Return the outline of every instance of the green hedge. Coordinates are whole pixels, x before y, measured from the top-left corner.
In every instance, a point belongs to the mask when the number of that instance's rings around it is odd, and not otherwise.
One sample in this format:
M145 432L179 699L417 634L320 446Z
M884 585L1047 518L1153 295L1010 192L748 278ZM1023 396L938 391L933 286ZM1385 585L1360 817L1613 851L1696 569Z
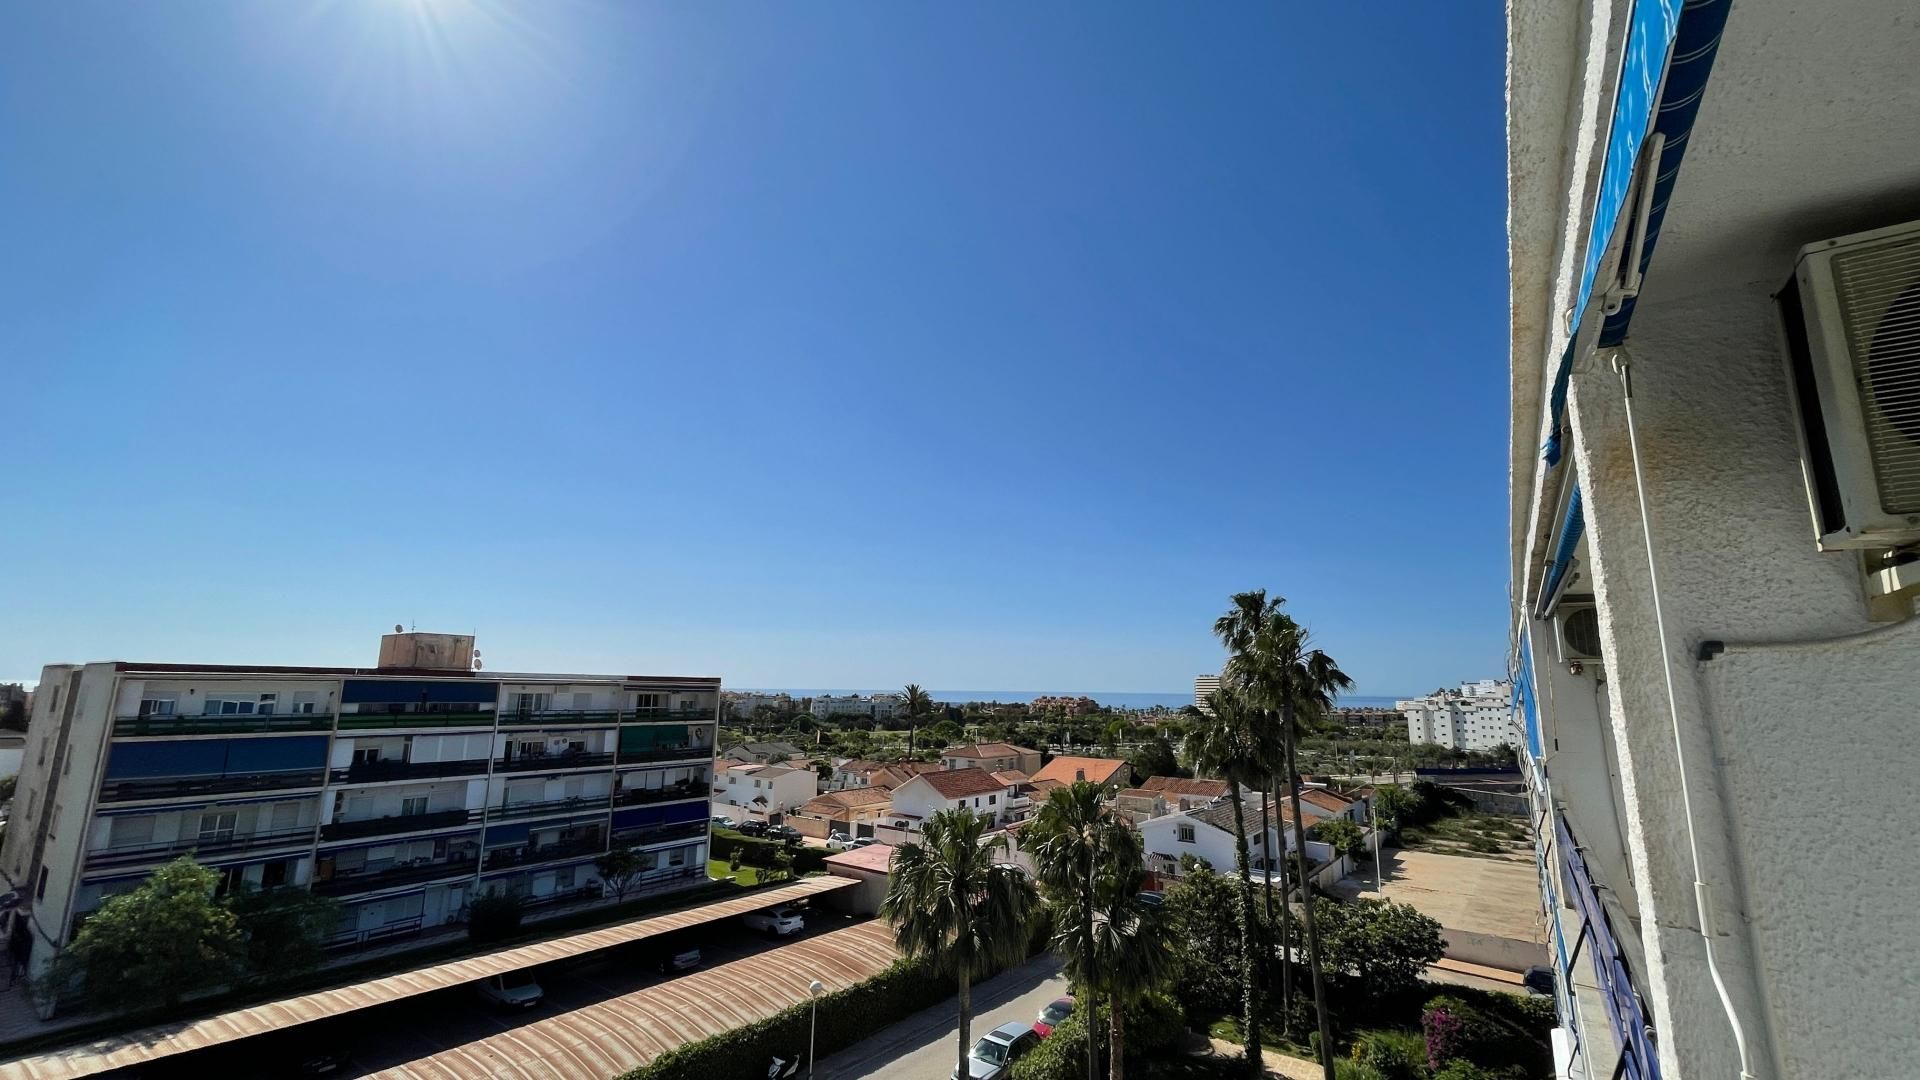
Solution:
M736 848L741 848L745 865L757 867L772 867L774 853L784 848L793 856L795 875L824 870L824 860L830 853L822 849L799 845L790 845L781 841L764 838L749 837L731 830L716 828L712 830L711 857L728 860Z
M801 1002L777 1014L723 1034L675 1048L623 1076L620 1080L715 1080L763 1076L773 1056L788 1058L807 1052L811 1003ZM874 978L819 998L816 1052L823 1056L869 1037L879 1028L951 998L957 989L954 979L934 976L926 965L901 960Z

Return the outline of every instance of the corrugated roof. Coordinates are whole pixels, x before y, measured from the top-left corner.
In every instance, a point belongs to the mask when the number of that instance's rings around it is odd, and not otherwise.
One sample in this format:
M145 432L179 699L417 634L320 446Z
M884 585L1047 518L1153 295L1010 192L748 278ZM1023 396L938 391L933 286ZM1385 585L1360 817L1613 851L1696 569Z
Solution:
M147 1028L0 1065L0 1080L61 1080L92 1075L399 1000L733 916L851 886L853 879L822 875L724 901L622 923L591 931L418 969L199 1019Z
M898 959L889 925L876 920L677 978L456 1047L371 1075L386 1080L539 1080L616 1076L647 1063L666 1050L744 1026L808 999L808 984L817 978L831 991L847 988L880 973Z

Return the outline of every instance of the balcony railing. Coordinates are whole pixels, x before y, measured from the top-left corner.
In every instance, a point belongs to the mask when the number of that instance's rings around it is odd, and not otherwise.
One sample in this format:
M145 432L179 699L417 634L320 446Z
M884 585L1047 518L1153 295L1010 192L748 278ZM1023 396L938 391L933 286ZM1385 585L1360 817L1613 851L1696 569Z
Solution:
M689 760L707 760L713 758L713 747L709 745L689 745L678 747L657 747L642 749L624 749L619 752L619 761L623 764Z
M1599 886L1592 880L1583 856L1572 838L1564 817L1555 813L1556 842L1565 861L1570 882L1570 897L1582 920L1579 935L1570 951L1570 962L1576 962L1583 946L1591 949L1591 959L1608 1017L1608 1023L1621 1050L1617 1062L1591 1062L1607 1075L1635 1080L1660 1080L1660 1070L1651 1027L1631 978L1630 968L1614 934L1604 908Z
M309 825L299 828L267 832L218 834L183 837L176 840L89 850L86 855L86 865L90 868L164 861L187 851L194 851L203 862L214 861L223 855L273 847L310 845L315 827Z
M422 762L395 760L356 762L347 768L332 770L332 778L334 783L365 783L395 780L485 775L488 770L489 760L482 758L451 761Z
M615 834L615 841L622 846L640 846L705 836L710 824L704 820L678 823L633 830L622 830Z
M396 864L380 870L345 873L336 873L333 877L312 881L312 891L321 895L336 896L365 892L388 887L459 876L471 875L474 871L474 862L470 858L428 863Z
M116 717L112 733L116 736L137 736L328 731L334 728L334 715L330 713L279 713L226 715L154 714Z
M373 945L420 932L423 926L423 916L415 916L409 919L386 924L379 927L336 934L326 945L329 950L344 951Z
M496 849L485 854L484 869L489 871L562 859L580 855L604 853L607 849L606 837L602 835L535 847L525 846Z
M687 782L655 788L635 788L621 789L615 794L614 805L619 806L642 805L706 797L710 795L710 785L704 782Z
M328 841L415 832L458 826L480 822L480 811L470 811L463 808L429 813L392 815L368 819L332 822L321 828L321 839Z
M383 728L448 727L493 727L497 713L490 711L470 712L368 713L342 713L338 719L339 730Z
M523 772L554 771L590 767L603 767L611 765L614 760L614 754L609 752L579 752L581 753L543 754L510 759L495 759L494 772Z
M498 821L507 819L599 811L604 813L609 804L607 794L533 802L511 803L491 807L488 812L489 821Z
M613 725L622 719L621 712L609 710L551 710L526 712L517 710L500 713L500 727L572 727Z
M326 769L237 774L214 777L174 777L107 779L102 781L99 802L113 802L321 786L326 776Z
M663 707L636 708L628 713L628 718L635 722L650 722L678 721L693 724L715 722L715 708L711 705L690 709L671 709Z

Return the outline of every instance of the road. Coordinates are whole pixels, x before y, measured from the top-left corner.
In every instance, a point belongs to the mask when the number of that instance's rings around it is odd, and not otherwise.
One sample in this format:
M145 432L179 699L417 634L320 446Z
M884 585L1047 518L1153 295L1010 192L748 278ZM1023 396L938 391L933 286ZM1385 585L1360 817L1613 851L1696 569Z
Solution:
M954 1001L949 1000L883 1029L861 1043L821 1061L816 1080L940 1080L950 1075L955 1062L958 1030ZM975 1011L970 1033L974 1039L1002 1023L1014 1021L1030 1023L1045 1004L1067 992L1067 981L1057 959L1047 954L975 986L972 995Z

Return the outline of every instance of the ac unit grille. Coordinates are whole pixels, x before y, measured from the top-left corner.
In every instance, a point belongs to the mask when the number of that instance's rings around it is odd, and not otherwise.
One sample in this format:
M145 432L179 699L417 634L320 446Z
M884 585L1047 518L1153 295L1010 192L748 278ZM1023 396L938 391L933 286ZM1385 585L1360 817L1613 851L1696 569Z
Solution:
M1598 658L1602 656L1602 648L1597 609L1592 607L1582 607L1569 612L1562 621L1562 634L1566 649L1570 656L1585 658Z
M1832 266L1855 376L1863 403L1869 443L1883 512L1897 514L1920 513L1920 238L1834 256Z

